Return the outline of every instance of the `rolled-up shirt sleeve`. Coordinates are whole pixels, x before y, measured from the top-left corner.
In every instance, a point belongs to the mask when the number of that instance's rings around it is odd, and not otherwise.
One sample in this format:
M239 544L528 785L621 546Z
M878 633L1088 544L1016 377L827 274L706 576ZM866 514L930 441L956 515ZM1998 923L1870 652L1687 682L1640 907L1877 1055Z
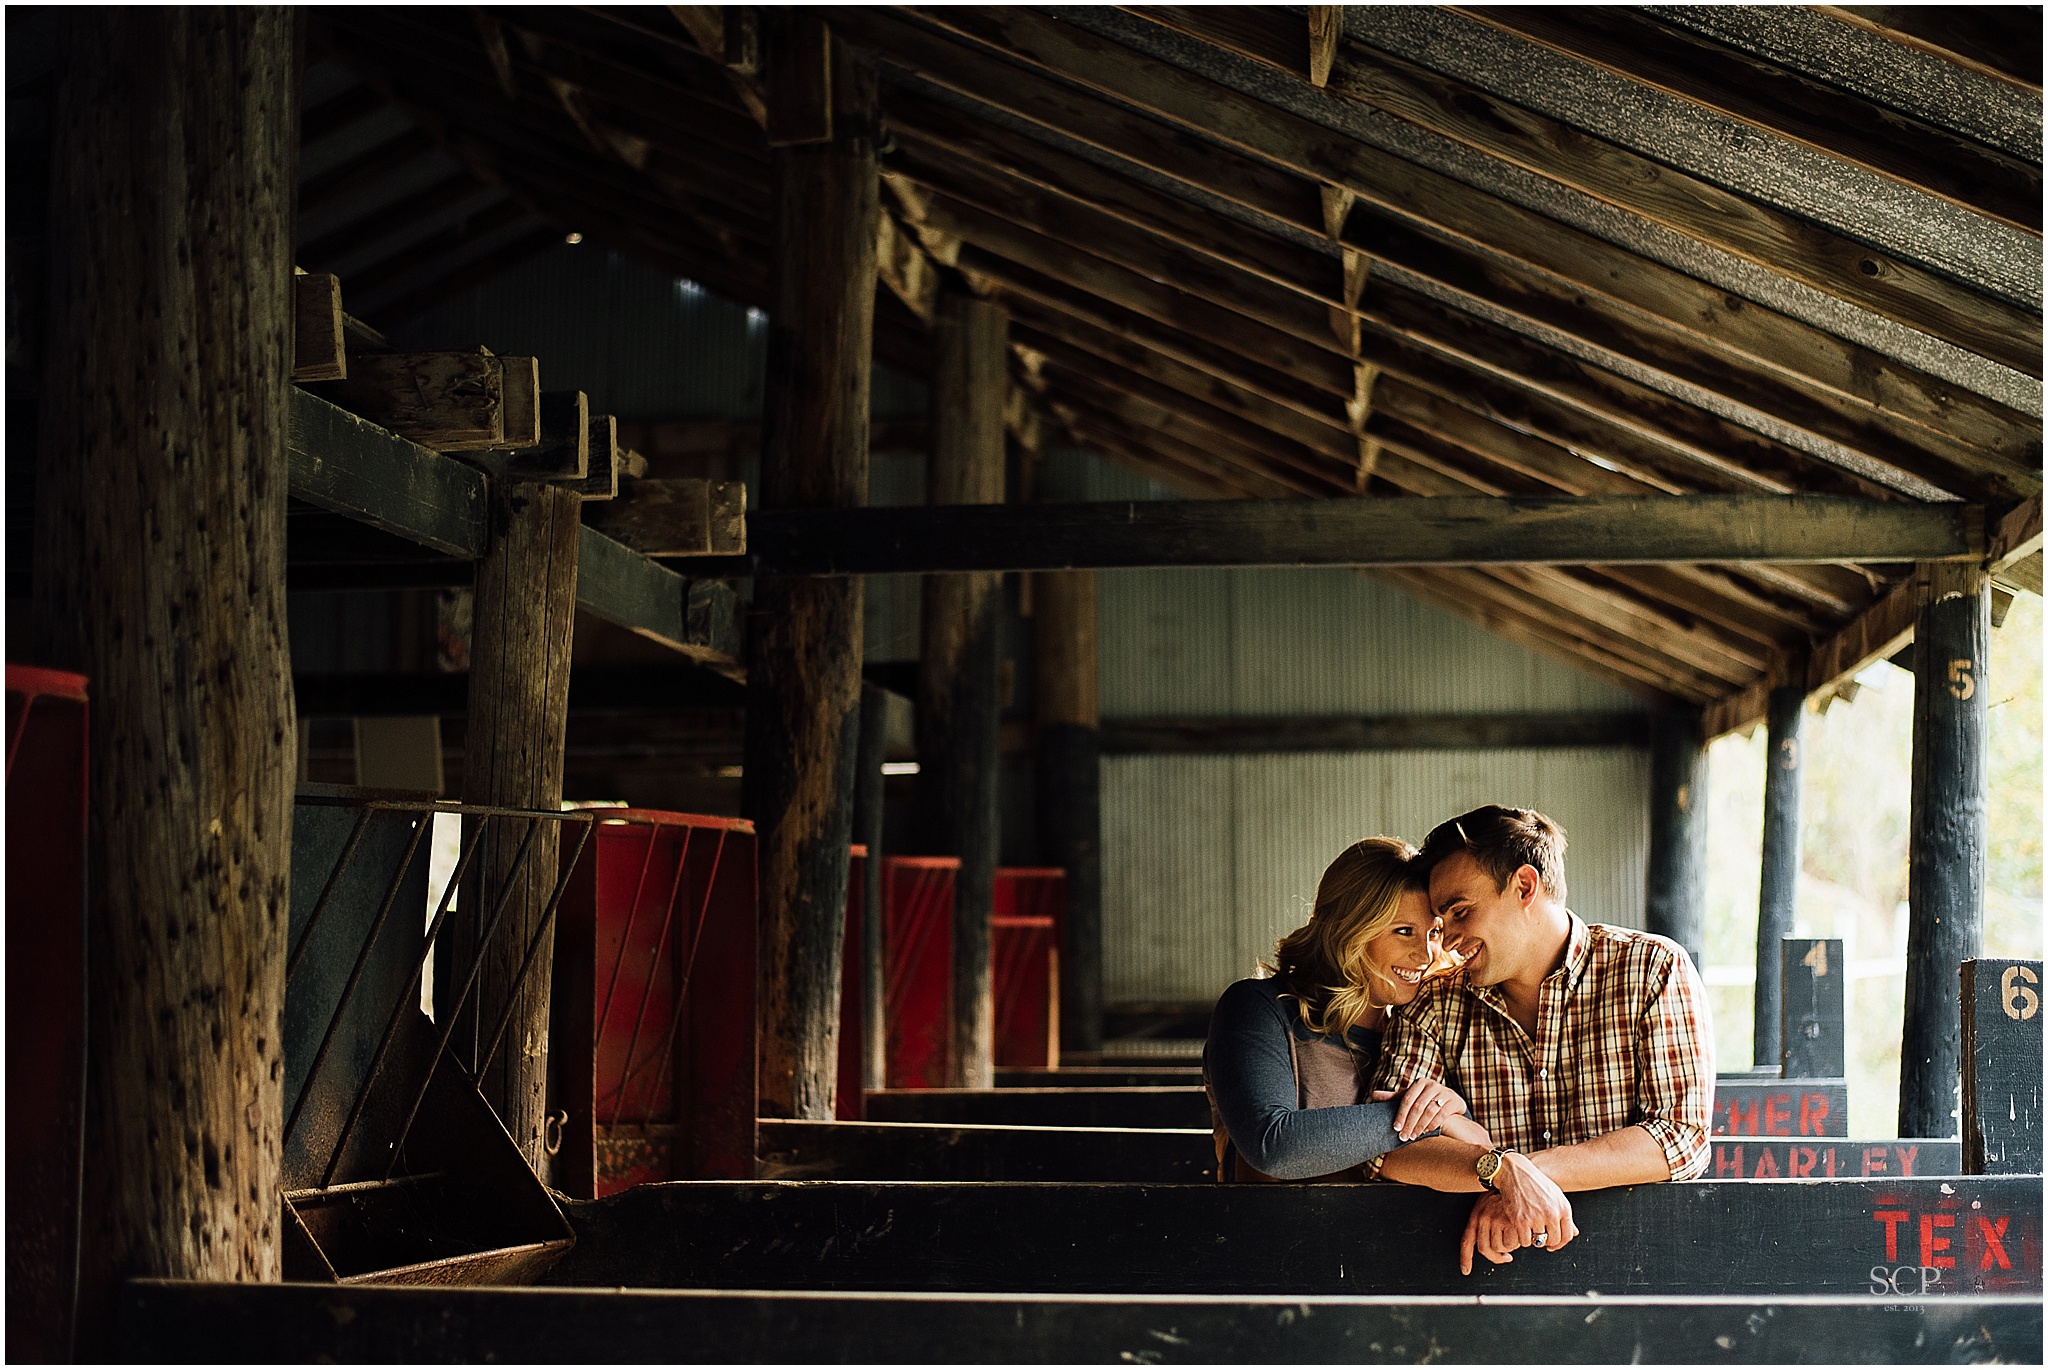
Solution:
M1371 1161L1402 1144L1393 1131L1394 1104L1386 1101L1313 1109L1299 1108L1290 1041L1289 1004L1278 1003L1253 981L1242 981L1226 990L1215 1008L1204 1058L1205 1074L1215 1106L1235 1148L1249 1166L1275 1179L1296 1180L1331 1174Z
M1636 1100L1644 1128L1661 1144L1673 1180L1691 1179L1706 1171L1711 1151L1709 1137L1715 1076L1710 1012L1702 981L1688 954L1675 947L1669 956L1662 983L1648 1003L1638 1024Z

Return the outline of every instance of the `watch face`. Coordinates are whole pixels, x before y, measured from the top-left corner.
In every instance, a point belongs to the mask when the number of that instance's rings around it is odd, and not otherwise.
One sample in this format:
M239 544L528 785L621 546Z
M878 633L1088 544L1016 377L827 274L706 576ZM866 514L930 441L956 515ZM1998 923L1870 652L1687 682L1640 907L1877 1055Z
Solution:
M1489 1152L1477 1159L1475 1166L1477 1177L1484 1183L1491 1182L1497 1174L1502 1162L1501 1156L1493 1152Z

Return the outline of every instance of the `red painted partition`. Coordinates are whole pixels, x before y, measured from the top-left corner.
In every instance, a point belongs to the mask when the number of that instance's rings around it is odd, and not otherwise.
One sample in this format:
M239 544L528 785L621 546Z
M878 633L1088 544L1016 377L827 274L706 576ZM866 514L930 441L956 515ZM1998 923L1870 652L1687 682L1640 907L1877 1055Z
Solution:
M753 825L743 819L642 810L621 810L605 815L563 898L556 933L550 1070L554 1108L562 1118L556 1185L574 1197L601 1197L647 1180L753 1178L756 1093L756 870Z
M866 1012L864 1001L863 922L864 870L868 855L865 844L852 844L842 954L841 1015L835 1117L845 1121L861 1121L865 1116L862 1063Z
M6 671L6 1150L6 1359L11 1362L59 1362L71 1359L79 1230L84 1072L84 922L88 704L84 676L8 664Z
M999 1067L1056 1067L1059 1063L1058 1020L1059 949L1065 912L1065 871L1060 868L998 868L995 872L992 926L992 970L994 990L994 1064Z
M886 968L887 1082L888 1088L939 1088L947 1085L950 1044L954 894L960 862L957 857L885 857L883 862L884 938Z

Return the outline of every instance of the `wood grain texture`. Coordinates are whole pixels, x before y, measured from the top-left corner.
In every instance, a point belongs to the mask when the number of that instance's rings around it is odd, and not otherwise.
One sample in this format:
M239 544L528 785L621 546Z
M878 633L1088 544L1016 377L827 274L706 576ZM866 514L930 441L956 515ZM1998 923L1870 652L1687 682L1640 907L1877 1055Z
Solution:
M916 723L919 766L913 816L919 854L959 856L954 902L950 1081L960 1087L992 1084L995 1017L990 922L1000 835L997 753L1000 574L931 575L924 578ZM1004 498L1005 448L1003 409L1008 390L1007 318L999 306L955 289L939 295L934 342L937 366L932 383L933 448L926 481L929 507L1000 504Z
M760 878L760 1106L762 1115L828 1119L835 1112L840 978L861 686L862 582L757 578L749 661L745 774L746 812L757 822ZM790 509L857 505L866 498L879 184L875 163L874 76L842 52L834 61L834 142L776 150L775 302L769 314L767 420L760 480L764 507Z
M340 380L347 376L347 365L339 278L325 273L301 273L293 277L294 303L293 364L291 378L294 382Z
M560 808L574 616L578 593L580 499L574 492L554 485L505 485L493 489L491 544L476 566L462 797L468 803L551 810ZM511 1014L502 1045L478 1085L537 1174L547 1173L544 1139L552 931L524 984L514 986L529 944L537 931L556 878L559 825L539 822L526 862L515 878L509 874L522 829L518 823L492 823L459 900L463 915L443 948L449 972L435 984L459 987L479 956L483 964L468 1021L477 1026L486 1045L502 1014ZM476 946L477 920L507 897L503 921L487 946Z
M1988 583L1980 567L1931 565L1921 572L1921 605L1914 631L1914 698L1909 845L1909 917L1899 1113L1900 1136L1954 1137L1959 1127L1960 1011L1957 966L1980 955L1988 836L1988 704L1999 664L1989 659Z
M1815 563L1971 558L1982 554L1982 512L1974 506L1896 503L1817 496L1591 496L1580 498L1504 499L1204 501L763 511L748 521L755 565L764 574L850 575L908 571L1037 570L1119 566L1645 564L1706 562Z
M487 479L475 469L385 430L305 390L295 389L290 393L287 457L291 496L448 555L472 559L482 555L488 538Z
M293 362L292 201L297 149L296 14L283 8L70 10L58 18L47 337L40 418L34 629L37 660L88 676L91 694L88 950L89 1057L80 1357L107 1357L114 1282L136 1273L244 1281L280 1278L281 1033L295 729L284 602L287 395Z
M372 422L437 451L480 450L507 445L504 424L504 376L502 360L482 352L364 353L353 357L349 377L317 387L316 393Z

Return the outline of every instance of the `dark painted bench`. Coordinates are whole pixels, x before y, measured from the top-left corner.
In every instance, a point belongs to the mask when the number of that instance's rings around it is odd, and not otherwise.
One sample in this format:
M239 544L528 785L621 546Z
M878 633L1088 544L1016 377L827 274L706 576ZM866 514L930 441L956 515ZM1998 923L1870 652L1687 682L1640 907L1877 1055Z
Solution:
M2032 1298L1870 1299L1761 1298L1656 1300L1567 1298L1501 1301L1471 1297L1145 1297L461 1289L149 1282L130 1284L120 1307L119 1352L125 1360L204 1362L422 1362L1369 1363L1373 1362L1782 1363L1816 1359L1868 1363L2039 1362L2042 1347L2040 1302Z
M1455 1250L1472 1198L1398 1186L690 1182L642 1186L610 1199L567 1206L579 1243L546 1277L550 1285L787 1289L1278 1294L1707 1294L1769 1298L1789 1293L1868 1297L1910 1294L2040 1293L2042 1191L2038 1177L1959 1177L1951 1179L1696 1182L1643 1186L1574 1196L1580 1239L1559 1253L1525 1252L1511 1264L1458 1274Z
M866 1120L875 1121L1138 1128L1207 1128L1212 1125L1206 1095L1200 1086L1166 1086L1162 1087L940 1089L871 1091L866 1097Z
M1117 1088L1159 1086L1199 1086L1203 1083L1200 1066L1089 1066L1046 1068L996 1068L994 1082L997 1087L1065 1088L1076 1087Z
M1825 1138L1738 1137L1717 1135L1712 1138L1712 1158L1705 1179L1797 1179L1802 1178L1952 1176L1962 1174L1962 1145L1955 1139L1880 1139L1860 1140Z
M758 1124L759 1175L765 1179L1211 1183L1215 1161L1210 1130L1007 1126L967 1124L763 1120Z

